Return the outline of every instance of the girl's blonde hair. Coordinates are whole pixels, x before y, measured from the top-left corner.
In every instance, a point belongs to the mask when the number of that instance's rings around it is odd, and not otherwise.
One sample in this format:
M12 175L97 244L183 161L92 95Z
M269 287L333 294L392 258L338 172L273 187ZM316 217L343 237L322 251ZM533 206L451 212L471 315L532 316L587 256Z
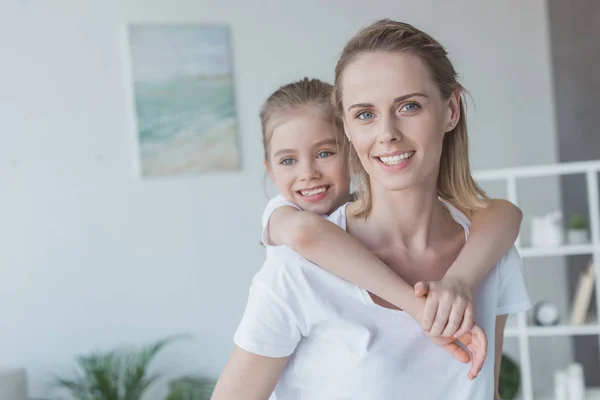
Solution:
M343 126L340 119L337 118L335 110L331 101L333 86L327 83L317 79L304 78L304 79L284 85L279 88L273 93L269 97L265 102L260 111L264 154L265 161L268 161L268 152L269 144L274 128L274 119L288 112L293 111L307 107L312 108L317 112L321 114L325 121L329 122L336 126L337 130L337 134L336 139L341 149L346 149L343 131Z
M399 52L412 54L420 58L428 68L433 81L439 89L443 98L448 99L455 91L460 91L460 119L452 131L446 133L444 138L437 183L438 196L463 209L485 208L489 200L485 193L474 180L471 174L468 155L468 140L465 108L464 89L457 80L457 74L442 45L430 36L409 24L383 19L362 30L347 43L335 68L335 83L332 95L332 101L339 118L343 118L342 93L341 79L345 68L360 55L371 52ZM363 167L354 149L350 146L350 164L360 196L363 209L357 216L366 217L371 213L372 202L369 177Z

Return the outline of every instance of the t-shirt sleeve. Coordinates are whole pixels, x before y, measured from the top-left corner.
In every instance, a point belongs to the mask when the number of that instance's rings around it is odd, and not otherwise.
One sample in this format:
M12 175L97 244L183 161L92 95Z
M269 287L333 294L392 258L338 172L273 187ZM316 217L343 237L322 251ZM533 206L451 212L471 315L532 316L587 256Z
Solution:
M253 279L243 317L234 335L234 343L248 352L269 357L285 357L291 355L302 337L304 323L302 302L298 295L294 277L288 275L288 265L271 265L265 264Z
M262 243L266 246L270 246L274 245L269 241L269 224L270 218L273 212L278 208L284 206L290 206L295 208L301 211L301 208L295 204L289 201L282 196L281 195L277 195L269 201L263 213L262 220Z
M517 249L513 246L501 261L500 269L499 290L496 315L504 315L526 311L531 308L531 304L528 295L522 271L522 261Z

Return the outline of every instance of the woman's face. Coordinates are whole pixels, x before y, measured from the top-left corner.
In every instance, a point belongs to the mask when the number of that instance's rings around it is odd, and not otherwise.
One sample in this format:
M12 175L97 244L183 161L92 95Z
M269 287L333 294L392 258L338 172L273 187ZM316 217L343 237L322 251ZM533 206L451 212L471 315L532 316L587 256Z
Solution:
M365 170L370 177L372 184L378 184L389 190L400 190L427 182L436 184L444 134L453 128L458 120L460 112L458 92L447 99L442 98L439 90L430 78L428 69L420 58L410 54L395 52L370 52L358 57L346 67L341 80L344 123L346 133L353 145Z

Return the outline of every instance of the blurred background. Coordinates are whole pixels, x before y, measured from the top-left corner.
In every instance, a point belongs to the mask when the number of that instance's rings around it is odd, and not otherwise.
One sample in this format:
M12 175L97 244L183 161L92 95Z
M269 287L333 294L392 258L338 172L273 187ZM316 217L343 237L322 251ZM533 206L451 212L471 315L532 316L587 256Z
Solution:
M232 336L242 314L250 282L265 257L260 243L260 216L269 196L276 194L265 181L258 107L279 85L308 76L333 82L333 69L344 44L361 28L380 18L402 20L425 30L445 45L472 99L468 113L472 167L476 172L600 160L600 117L595 100L600 91L600 3L592 0L425 1L209 0L99 0L3 1L0 19L0 113L2 123L0 153L0 372L0 400L3 387L8 400L20 400L15 393L26 384L29 398L50 399L57 393L51 386L57 375L74 377L77 356L131 345L140 347L179 333L192 335L167 345L154 359L150 370L161 375L143 399L165 399L173 381L184 376L217 378L232 348ZM595 295L590 298L585 330L568 328L578 283L593 254L600 261L600 242L593 243L593 207L589 207L588 175L550 176L518 181L518 202L524 212L522 244L531 247L533 219L560 210L564 229L579 214L589 237L580 247L560 244L561 251L524 257L524 267L532 302L549 301L558 313L560 329L541 334L527 328L536 325L534 312L510 321L505 353L519 366L528 359L518 399L554 398L554 373L576 361L583 367L587 387L600 386L600 375ZM223 35L204 44L197 54L213 54L221 68L203 77L224 110L219 127L230 134L228 141L201 142L195 170L173 165L173 154L183 154L195 133L160 131L161 122L152 120L155 137L142 130L163 108L159 103L150 117L140 107L159 80L141 67L169 61L156 56L174 47L164 42L156 53L144 53L144 35L136 36L130 26L151 27L155 25L225 27ZM510 198L510 191L502 180L482 183L492 196ZM181 59L178 65L199 74L207 73L192 61ZM166 148L165 143L177 136L178 146ZM179 107L161 121L180 114L185 107ZM598 174L593 163L588 166L597 184ZM153 159L156 149L167 156Z

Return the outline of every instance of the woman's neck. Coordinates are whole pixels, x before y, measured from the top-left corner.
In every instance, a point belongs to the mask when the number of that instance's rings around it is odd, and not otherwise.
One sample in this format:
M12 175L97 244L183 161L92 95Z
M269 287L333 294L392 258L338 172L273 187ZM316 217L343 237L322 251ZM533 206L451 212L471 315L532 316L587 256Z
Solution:
M438 200L436 182L426 182L404 190L394 191L378 186L376 182L372 182L371 186L372 208L364 226L374 243L378 243L382 246L386 247L390 245L404 247L410 252L424 252L448 232L448 228L452 229L451 218L447 211ZM373 226L373 230L368 228Z

